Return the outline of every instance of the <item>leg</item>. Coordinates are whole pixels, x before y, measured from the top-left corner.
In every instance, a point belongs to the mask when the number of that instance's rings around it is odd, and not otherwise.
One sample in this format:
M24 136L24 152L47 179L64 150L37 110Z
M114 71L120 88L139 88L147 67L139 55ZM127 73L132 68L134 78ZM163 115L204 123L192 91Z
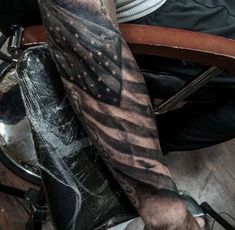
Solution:
M180 110L161 115L157 119L161 144L164 152L180 150L187 150L205 147L216 144L231 139L235 137L235 132L234 113L235 105L231 98L233 97L229 94L228 96L215 103L210 105L200 104L192 104ZM235 9L234 2L231 0L176 0L168 0L162 7L153 13L141 19L134 21L134 23L160 26L167 27L172 27L197 31L205 32L230 38L235 39L235 30L234 26L235 22ZM224 74L213 79L213 82L217 84L217 87L224 85L232 85L234 81L230 76Z
M206 147L220 143L226 141L235 137L235 109L234 94L230 94L225 98L223 98L219 101L212 104L193 104L186 106L182 109L174 111L158 116L157 120L162 149L164 153L165 152L196 149Z

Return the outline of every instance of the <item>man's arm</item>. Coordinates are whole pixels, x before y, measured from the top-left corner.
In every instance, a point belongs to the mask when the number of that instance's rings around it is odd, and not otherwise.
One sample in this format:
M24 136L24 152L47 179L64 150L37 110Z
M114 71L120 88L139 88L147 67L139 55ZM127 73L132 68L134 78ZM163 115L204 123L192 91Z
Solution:
M149 230L162 229L199 229L197 223L187 211L177 192L176 186L172 179L167 167L161 161L161 152L153 113L149 97L144 80L130 51L119 31L115 13L115 7L112 0L39 0L41 12L47 31L50 50L59 70L74 109L79 117L83 122L94 144L98 149L103 159L143 219Z

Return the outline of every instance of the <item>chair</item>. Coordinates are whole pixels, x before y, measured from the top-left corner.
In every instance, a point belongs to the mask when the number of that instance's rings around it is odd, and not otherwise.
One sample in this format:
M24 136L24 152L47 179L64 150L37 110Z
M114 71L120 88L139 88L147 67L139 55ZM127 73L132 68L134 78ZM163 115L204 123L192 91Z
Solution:
M142 70L152 98L165 98L171 96L155 108L156 113L163 113L167 111L183 100L188 99L195 101L203 101L210 102L216 98L216 91L205 89L208 85L205 84L210 80L209 86L220 84L224 90L233 89L235 84L235 80L232 76L235 72L234 62L235 48L235 41L217 36L202 33L176 29L163 28L154 26L124 24L120 24L120 29L123 35ZM43 44L46 40L46 36L42 26L35 26L24 29L22 45L25 48L38 44ZM169 72L169 76L176 74L175 80L166 76L157 76L150 72L159 71ZM151 56L164 58L164 62L160 61L160 65L167 62L162 69L156 63L161 59L151 59ZM224 71L228 72L232 75L229 78L223 79L223 75L213 78ZM190 66L185 63L193 63L202 65ZM185 61L182 68L182 62L173 61L172 59ZM183 87L187 81L192 81L185 87ZM226 84L229 80L230 84ZM195 92L200 89L202 91ZM177 75L181 75L179 78Z

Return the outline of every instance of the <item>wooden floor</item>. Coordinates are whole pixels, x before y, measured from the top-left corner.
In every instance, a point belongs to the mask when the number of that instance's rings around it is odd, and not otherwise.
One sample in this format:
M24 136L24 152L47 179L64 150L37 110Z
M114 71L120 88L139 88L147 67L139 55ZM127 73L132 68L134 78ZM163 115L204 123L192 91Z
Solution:
M166 157L166 161L179 187L190 192L199 203L206 201L218 212L226 212L235 217L235 140L213 147L196 151L171 153ZM16 198L0 193L0 230L25 230L25 224L29 215L29 209L27 204ZM6 169L0 162L0 182L9 185L13 185L19 188L26 189L31 186L30 184L17 177ZM48 230L53 228L46 225L43 230ZM215 225L214 229L217 230L223 229L218 226L220 225ZM235 223L231 221L234 225Z
M166 161L175 180L180 189L189 191L194 198L200 203L206 201L219 213L226 212L235 217L235 140L213 147L196 151L172 153L168 155ZM219 225L215 225L214 229L223 229ZM227 218L235 227L235 222L231 220L231 218ZM227 217L224 214L223 217Z

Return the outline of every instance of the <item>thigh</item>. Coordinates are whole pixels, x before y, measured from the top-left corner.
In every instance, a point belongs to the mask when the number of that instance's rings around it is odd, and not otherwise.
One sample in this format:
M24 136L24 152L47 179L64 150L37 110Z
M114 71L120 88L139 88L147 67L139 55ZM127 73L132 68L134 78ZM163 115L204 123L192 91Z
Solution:
M220 99L222 100L212 104L192 104L182 109L164 114L157 117L157 122L159 130L159 135L162 147L165 152L181 150L189 150L202 148L217 144L233 138L235 138L235 104L234 95L226 98Z
M234 0L167 0L165 4L156 11L149 15L133 22L135 23L152 25L185 29L189 30L205 32L226 37L235 39L235 5Z

